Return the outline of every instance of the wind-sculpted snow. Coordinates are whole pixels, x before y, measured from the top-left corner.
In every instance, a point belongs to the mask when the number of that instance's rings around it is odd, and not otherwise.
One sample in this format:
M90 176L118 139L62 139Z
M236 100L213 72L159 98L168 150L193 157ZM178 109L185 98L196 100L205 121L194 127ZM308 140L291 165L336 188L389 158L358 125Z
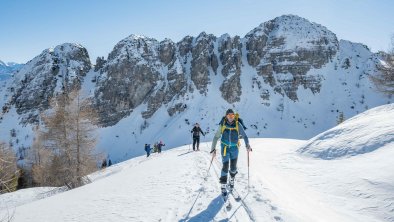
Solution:
M386 145L394 142L394 104L388 104L370 110L356 116L329 130L318 135L310 140L305 146L298 150L298 152L322 159L334 159L353 156L370 152L380 148Z

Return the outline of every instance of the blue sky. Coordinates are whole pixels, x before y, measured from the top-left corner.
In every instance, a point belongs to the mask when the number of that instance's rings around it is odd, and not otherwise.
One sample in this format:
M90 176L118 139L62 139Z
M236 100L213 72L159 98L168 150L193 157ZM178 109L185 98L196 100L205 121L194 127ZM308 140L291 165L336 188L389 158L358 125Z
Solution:
M394 0L200 0L196 1L184 0L142 0L138 1L128 0L29 0L0 0L0 60L7 62L26 62L38 55L45 49L67 42L78 42L88 49L92 62L99 56L107 56L117 42L131 34L137 34L144 35L161 40L169 38L176 42L186 35L196 36L203 31L219 36L225 33L243 36L259 24L284 14L294 14L323 25L336 34L338 38L363 43L370 47L372 51L389 50L391 36L394 34Z

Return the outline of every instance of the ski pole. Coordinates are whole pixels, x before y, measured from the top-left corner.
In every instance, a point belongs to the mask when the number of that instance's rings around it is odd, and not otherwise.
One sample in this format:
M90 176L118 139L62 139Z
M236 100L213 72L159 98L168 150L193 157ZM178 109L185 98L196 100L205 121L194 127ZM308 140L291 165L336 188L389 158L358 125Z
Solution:
M212 155L212 159L211 159L209 167L207 171L207 176L206 174L205 180L206 180L209 174L209 171L211 167L215 156L216 156L216 152Z
M190 144L189 145L189 152L191 149L191 145L193 142L192 134L193 135L191 132L191 139L192 139Z
M247 151L247 159L248 173L248 193L250 188L249 181L249 153L251 152Z

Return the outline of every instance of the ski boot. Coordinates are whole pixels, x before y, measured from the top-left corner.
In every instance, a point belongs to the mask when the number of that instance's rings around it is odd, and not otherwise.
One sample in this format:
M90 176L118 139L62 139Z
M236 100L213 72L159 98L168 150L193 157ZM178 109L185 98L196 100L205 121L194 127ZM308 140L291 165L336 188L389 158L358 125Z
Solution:
M227 184L221 184L221 188L222 196L225 202L227 199L228 195L227 188Z
M230 176L229 181L229 192L231 193L232 192L234 187L235 177Z

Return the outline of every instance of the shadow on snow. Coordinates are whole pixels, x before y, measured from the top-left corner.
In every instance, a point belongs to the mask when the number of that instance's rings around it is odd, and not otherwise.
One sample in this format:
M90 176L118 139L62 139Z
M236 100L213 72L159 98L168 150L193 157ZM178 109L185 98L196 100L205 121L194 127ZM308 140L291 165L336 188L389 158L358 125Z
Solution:
M188 213L188 215L183 219L179 220L179 222L194 222L209 221L213 221L215 217L222 208L224 204L223 200L221 195L220 195L211 201L211 202L207 207L207 208L196 215L190 218L189 217L190 214L193 208L196 201L199 198L200 192ZM228 221L228 219L224 219L219 222L223 222Z

